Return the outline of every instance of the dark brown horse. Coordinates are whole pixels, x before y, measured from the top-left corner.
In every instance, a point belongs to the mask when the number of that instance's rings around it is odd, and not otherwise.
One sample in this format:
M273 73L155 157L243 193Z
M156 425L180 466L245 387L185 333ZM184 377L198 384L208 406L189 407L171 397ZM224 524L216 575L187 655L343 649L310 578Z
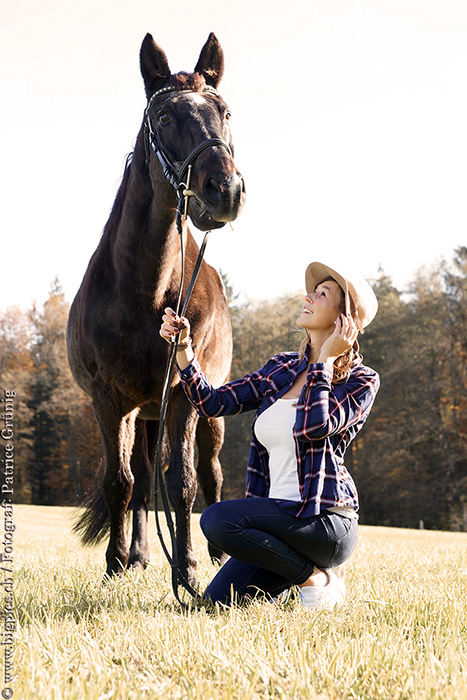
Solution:
M67 340L70 366L77 383L91 396L104 447L105 473L87 503L87 508L76 527L84 543L94 544L110 533L106 557L108 574L122 573L126 567L144 568L149 560L147 519L162 389L168 346L158 334L164 307L175 307L181 272L180 246L183 239L187 279L191 276L198 248L185 223L180 238L175 222L180 190L176 175L185 176L187 158L192 166L188 215L197 228L205 231L221 227L239 215L245 198L243 179L233 163L228 108L216 90L223 72L223 50L213 33L209 36L193 73L171 74L166 56L148 33L141 46L140 63L148 104L131 159L127 164L113 209L70 311ZM191 546L190 517L199 479L207 505L220 500L222 477L218 456L223 440L223 424L220 419L199 419L187 400L175 372L170 394L166 427L167 462L166 481L175 516L180 572L192 583L195 579L196 560ZM191 323L194 348L211 381L220 385L228 376L231 359L231 331L222 283L215 270L203 262L187 311ZM129 545L125 531L126 514L131 508L133 515L132 539ZM194 465L194 445L198 448L197 477Z

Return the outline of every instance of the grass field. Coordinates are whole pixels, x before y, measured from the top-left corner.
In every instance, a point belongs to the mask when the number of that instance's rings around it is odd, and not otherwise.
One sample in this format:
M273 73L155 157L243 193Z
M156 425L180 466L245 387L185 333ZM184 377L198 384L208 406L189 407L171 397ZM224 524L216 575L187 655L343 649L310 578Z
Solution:
M335 700L360 698L393 700L412 699L467 700L467 533L449 533L370 527L361 527L358 547L347 567L348 602L338 611L308 612L295 599L282 606L256 602L249 607L213 612L203 609L182 613L170 592L170 573L152 527L152 563L144 573L129 573L125 578L102 585L105 546L84 550L71 531L73 510L65 508L14 506L14 576L15 610L17 625L14 640L14 680L9 686L15 698L49 700L126 700L156 698L202 700L245 700L254 698ZM214 574L198 524L199 518L194 515L194 533L200 583L203 588Z

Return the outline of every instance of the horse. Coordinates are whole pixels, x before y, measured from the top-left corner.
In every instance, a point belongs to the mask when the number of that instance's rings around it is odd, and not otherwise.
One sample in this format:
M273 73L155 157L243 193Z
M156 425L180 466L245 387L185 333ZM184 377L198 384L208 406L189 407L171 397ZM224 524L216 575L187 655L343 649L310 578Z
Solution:
M159 331L164 307L175 307L179 291L183 251L187 278L193 271L198 247L183 217L179 229L176 222L181 191L185 191L188 204L187 215L200 231L219 229L238 217L246 197L243 177L234 164L229 111L217 88L223 74L224 53L216 36L212 32L202 49L193 73L171 73L166 55L149 33L145 37L140 48L140 65L147 101L143 121L128 161L109 217L70 309L67 331L67 351L70 368L77 383L91 398L103 445L104 462L74 528L84 544L93 545L109 537L106 553L106 575L122 575L128 568L143 569L149 564L148 519L165 368L169 350ZM176 371L170 386L164 437L164 461L166 486L175 517L176 545L180 574L191 584L196 583L196 559L192 548L190 522L198 479L207 505L220 501L223 476L218 455L225 437L222 418L200 419L186 398ZM203 260L187 310L191 325L193 348L212 384L223 384L230 374L232 337L224 286L217 272ZM125 523L132 512L131 543L127 539ZM220 558L223 554L211 548L211 558ZM191 170L191 183L181 179ZM197 465L195 469L195 444L197 449Z

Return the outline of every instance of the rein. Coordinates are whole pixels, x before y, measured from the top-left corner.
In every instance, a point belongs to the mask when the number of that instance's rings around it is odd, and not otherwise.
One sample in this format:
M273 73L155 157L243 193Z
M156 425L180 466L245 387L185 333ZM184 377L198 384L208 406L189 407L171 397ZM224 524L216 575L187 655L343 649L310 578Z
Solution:
M178 591L179 584L197 601L198 594L181 572L179 567L176 535L164 476L162 468L162 448L169 395L176 362L176 356L179 340L177 335L171 343L164 378L155 461L154 501L155 505L155 517L158 536L163 550L172 570L172 589L177 602L185 609L190 608L180 598ZM183 307L180 313L180 304L184 273L184 265L183 244L181 248L182 271L176 312L179 317L184 315L200 269L206 246L209 232L206 232L200 248ZM160 492L167 526L169 531L172 549L172 554L168 551L161 529L157 505L157 499Z
M177 192L178 202L176 213L176 224L180 239L181 263L181 276L175 312L179 316L184 316L200 269L208 239L209 231L206 232L200 248L183 306L180 311L184 274L184 255L182 218L186 221L189 197L195 195L190 189L191 170L193 163L200 153L209 147L222 146L232 155L230 147L225 141L216 138L208 139L200 143L189 155L178 170L164 151L152 126L149 111L155 98L159 95L182 90L192 90L188 88L165 87L154 93L149 100L145 111L144 130L144 137L146 164L149 165L150 147L157 156L167 179ZM175 367L178 342L178 335L171 343L164 377L155 461L154 498L157 533L164 553L172 569L172 590L177 601L186 611L190 607L180 599L178 589L180 585L196 600L200 599L198 593L184 577L179 568L176 535L162 465L162 449L170 389ZM171 555L164 541L160 525L157 502L160 493L171 542L172 553ZM206 86L204 91L218 94L214 88ZM186 182L182 181L186 174Z

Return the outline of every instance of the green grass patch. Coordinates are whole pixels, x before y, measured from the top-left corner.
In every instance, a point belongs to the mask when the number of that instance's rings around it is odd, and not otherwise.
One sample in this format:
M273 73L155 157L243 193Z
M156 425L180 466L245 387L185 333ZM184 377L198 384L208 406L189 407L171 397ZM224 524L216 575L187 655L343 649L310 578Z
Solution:
M201 700L292 699L296 700L413 699L465 700L467 696L467 534L370 527L361 527L358 547L347 566L346 577L348 600L339 611L306 612L295 599L282 606L256 602L244 609L180 611L170 591L170 569L162 554L154 528L151 533L152 561L145 573L129 572L124 578L103 583L105 545L91 549L83 548L71 531L73 510L68 508L15 506L14 573L15 610L17 625L14 640L14 698L47 700L143 700L155 698ZM192 517L199 583L203 589L216 571L209 558L197 515Z

